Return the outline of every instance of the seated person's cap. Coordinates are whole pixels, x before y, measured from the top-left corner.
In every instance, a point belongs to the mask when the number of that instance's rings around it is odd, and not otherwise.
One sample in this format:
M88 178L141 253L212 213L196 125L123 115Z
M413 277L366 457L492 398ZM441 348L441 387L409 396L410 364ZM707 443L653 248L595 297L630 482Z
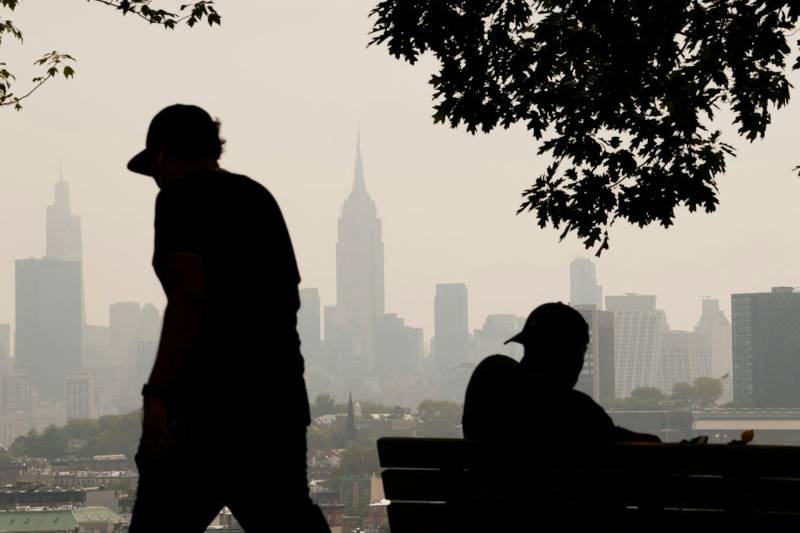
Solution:
M560 302L542 304L533 310L529 315L522 330L515 336L507 340L504 344L515 342L522 344L535 343L540 336L544 333L550 336L563 336L567 339L571 339L588 344L589 340L589 326L581 313L571 307Z
M214 156L218 157L221 150L221 143L219 136L218 125L206 111L195 105L174 104L161 110L152 120L148 130L145 149L138 153L128 162L127 167L130 171L154 177L155 169L155 158L159 151L188 159L201 159Z

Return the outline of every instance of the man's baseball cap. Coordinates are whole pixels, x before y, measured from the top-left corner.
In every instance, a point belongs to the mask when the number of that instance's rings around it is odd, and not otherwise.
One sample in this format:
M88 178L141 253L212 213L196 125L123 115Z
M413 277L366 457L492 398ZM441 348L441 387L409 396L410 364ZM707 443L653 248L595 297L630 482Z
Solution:
M576 341L582 343L589 343L589 327L583 316L575 309L560 302L542 304L533 310L529 315L522 330L515 336L507 340L504 344L514 342L522 344L535 344L547 336L563 337L565 341Z
M219 124L203 109L195 105L175 104L162 109L151 121L146 138L146 147L128 162L127 167L130 171L150 176L155 174L155 158L159 152L186 159L217 159L221 155L222 143L219 137Z

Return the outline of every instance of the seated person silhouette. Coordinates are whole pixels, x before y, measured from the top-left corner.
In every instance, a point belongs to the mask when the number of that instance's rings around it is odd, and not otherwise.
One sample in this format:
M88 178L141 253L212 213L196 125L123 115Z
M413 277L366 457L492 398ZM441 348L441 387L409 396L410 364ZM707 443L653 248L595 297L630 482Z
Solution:
M585 455L580 448L591 443L622 441L660 442L658 437L633 432L615 425L607 413L588 395L574 389L584 363L584 355L589 342L589 326L578 311L562 303L545 303L531 312L521 332L507 341L521 343L525 350L520 363L504 355L493 355L486 358L476 367L467 387L462 423L464 438L472 442L472 460L477 496L502 505L504 516L513 521L514 517L506 512L510 507L527 508L532 500L556 499L558 504L570 505L564 498L552 496L558 493L568 495L566 500L580 493L575 488L575 478L580 476L580 459ZM521 500L509 503L509 495Z

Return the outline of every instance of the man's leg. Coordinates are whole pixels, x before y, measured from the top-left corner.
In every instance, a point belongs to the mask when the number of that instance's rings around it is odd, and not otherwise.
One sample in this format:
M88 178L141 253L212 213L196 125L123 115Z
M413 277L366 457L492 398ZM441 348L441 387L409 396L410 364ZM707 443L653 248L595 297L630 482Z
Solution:
M329 533L330 529L320 508L310 500L306 470L306 427L288 429L280 438L280 444L267 456L259 449L242 456L262 462L256 467L250 464L230 470L226 487L226 497L224 501L246 533L266 531L295 531L307 533ZM265 504L276 511L264 514Z
M222 508L222 503L217 495L220 488L212 480L201 477L203 471L208 472L209 468L203 468L199 463L192 465L188 457L175 453L156 460L145 460L137 453L136 461L139 472L137 495L130 526L129 533L203 533Z

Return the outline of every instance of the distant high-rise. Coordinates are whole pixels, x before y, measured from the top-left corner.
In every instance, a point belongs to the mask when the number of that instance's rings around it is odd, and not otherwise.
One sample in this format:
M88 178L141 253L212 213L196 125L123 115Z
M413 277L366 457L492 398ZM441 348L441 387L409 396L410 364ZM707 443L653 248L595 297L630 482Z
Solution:
M10 373L12 369L12 364L10 346L10 326L7 324L0 324L0 378Z
M70 261L82 261L82 250L81 221L80 216L72 214L71 209L69 184L61 179L55 184L55 199L52 205L47 206L46 219L46 258Z
M585 354L584 364L575 388L589 395L597 402L606 402L615 399L615 343L614 312L600 310L591 304L584 306L574 306L584 318L589 326L590 332L590 341Z
M525 318L510 314L490 314L486 318L482 328L474 331L472 339L472 345L470 361L476 364L489 355L502 353L520 360L523 353L522 346L517 343L504 343L519 332L524 324Z
M371 367L374 363L374 341L375 323L384 313L384 250L381 221L378 217L376 205L366 188L359 136L357 147L354 182L351 191L343 205L338 223L338 239L336 249L337 263L337 308L344 326L344 332L350 343L348 358Z
M434 335L432 349L437 371L442 376L458 365L469 361L469 346L470 340L468 318L468 298L466 285L462 283L451 283L449 284L437 284L434 304L435 310Z
M135 302L119 302L111 305L109 309L109 315L111 350L110 366L135 368L136 345L140 326L141 305Z
M49 259L18 259L15 264L16 322L16 355L15 368L29 370L32 386L43 400L61 400L64 392L64 380L67 373L81 369L82 339L82 292L81 265L80 261Z
M660 358L661 362L658 374L659 382L658 388L666 394L671 394L676 383L693 383L697 376L697 365L694 360L698 357L693 333L685 331L663 331L661 338Z
M774 408L800 407L800 294L789 287L775 287L768 293L732 294L733 340L733 399L737 407Z
M65 382L66 412L69 419L90 419L97 418L98 414L97 403L97 393L95 383L95 374L91 371L84 370L69 373L66 377Z
M731 323L720 308L718 300L706 298L702 300L702 312L701 317L694 331L698 339L697 341L705 357L703 364L708 366L707 374L715 378L720 378L731 373L732 365L732 328Z
M423 336L422 329L409 327L397 314L386 314L376 322L376 361L375 370L379 376L394 376L419 372L423 349Z
M662 333L668 330L666 315L662 310L656 309L656 297L652 295L627 294L619 296L606 296L606 309L614 313L615 386L616 397L621 398L628 397L632 390L641 387L661 387L660 375L661 361L661 343Z
M78 261L81 265L81 323L85 323L85 307L82 268L82 237L80 216L72 213L69 184L63 180L63 174L55 185L54 203L46 208L46 258L65 261Z
M318 288L306 288L300 290L300 297L301 305L298 314L298 325L297 327L301 342L301 349L306 365L312 365L317 366L320 364L321 348L321 303Z
M603 291L601 286L597 282L594 262L586 258L577 258L570 263L570 304L573 306L585 306L590 305L595 306L598 310L602 310L603 300Z
M27 416L31 416L32 403L32 399L30 379L30 374L26 371L18 371L8 376L4 376L0 382L0 409L3 415L14 413L23 413Z

